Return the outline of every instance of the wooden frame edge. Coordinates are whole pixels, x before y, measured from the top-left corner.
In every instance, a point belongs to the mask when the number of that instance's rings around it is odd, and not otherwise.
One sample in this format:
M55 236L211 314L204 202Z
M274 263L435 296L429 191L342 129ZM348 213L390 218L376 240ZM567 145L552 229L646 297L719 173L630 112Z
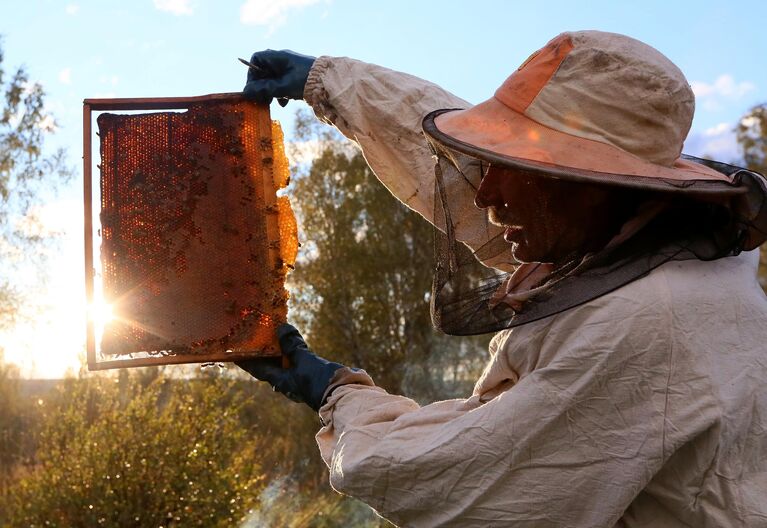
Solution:
M83 99L83 157L84 237L86 300L88 308L86 316L86 350L87 364L89 371L105 370L119 368L177 364L197 364L211 362L231 362L239 360L281 358L283 367L289 366L286 357L281 354L256 356L222 352L209 354L176 356L155 356L140 358L111 359L99 360L96 353L95 330L90 311L94 296L93 237L93 216L92 141L92 111L163 110L185 109L196 103L215 101L239 101L245 99L241 92L187 97Z
M228 102L244 100L245 98L241 92L233 92L231 93L224 93L210 94L201 96L179 97L144 98L88 98L83 100L84 104L97 111L112 110L170 110L187 108L196 103L216 101Z
M266 360L283 358L282 365L286 368L285 358L281 355L268 356L264 355L258 356L235 354L225 354L209 354L197 356L175 356L171 355L167 356L156 356L141 358L109 359L105 360L97 360L92 367L90 363L88 364L89 371L106 370L120 368L190 364L197 364L227 362L233 362L241 360L263 359Z
M84 103L83 108L83 176L84 186L83 190L84 202L84 252L86 299L86 350L87 362L89 370L95 369L97 362L95 344L95 330L90 307L92 307L94 290L93 244L92 205L92 137L91 124L92 120L91 107L88 103Z

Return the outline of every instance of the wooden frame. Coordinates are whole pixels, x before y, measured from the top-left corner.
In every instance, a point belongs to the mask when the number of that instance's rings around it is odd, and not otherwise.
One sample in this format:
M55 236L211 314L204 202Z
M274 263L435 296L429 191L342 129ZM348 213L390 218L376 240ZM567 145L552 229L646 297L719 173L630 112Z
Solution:
M93 112L110 111L144 111L181 110L190 108L193 104L205 102L240 102L243 98L242 93L224 93L192 97L85 99L83 103L83 125L84 233L85 279L87 303L89 307L93 305L95 291L94 286L95 275L94 260L93 190L92 127ZM128 367L192 363L225 362L256 357L262 358L267 356L249 353L221 351L216 353L198 354L161 355L142 352L136 353L127 358L103 360L97 357L95 329L93 318L90 313L87 318L86 339L87 362L89 370L99 370ZM278 229L276 218L270 220L269 230ZM286 360L283 356L282 365L287 366Z

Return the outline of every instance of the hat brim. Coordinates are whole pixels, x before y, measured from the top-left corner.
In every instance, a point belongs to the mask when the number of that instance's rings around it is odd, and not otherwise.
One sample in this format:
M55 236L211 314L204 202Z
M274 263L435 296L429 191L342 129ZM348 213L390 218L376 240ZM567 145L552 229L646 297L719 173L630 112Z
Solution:
M666 192L718 196L726 196L746 192L745 188L731 177L699 163L680 158L670 167L653 164L612 145L563 133L542 125L510 109L494 97L469 109L449 109L433 111L423 119L423 131L434 141L456 151L497 165L515 169L521 169L548 177Z

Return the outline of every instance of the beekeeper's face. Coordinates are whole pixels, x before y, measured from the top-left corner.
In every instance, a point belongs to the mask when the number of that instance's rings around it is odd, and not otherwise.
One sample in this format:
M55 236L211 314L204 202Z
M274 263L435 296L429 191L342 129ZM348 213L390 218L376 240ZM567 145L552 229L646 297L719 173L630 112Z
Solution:
M475 197L475 203L479 208L487 209L490 221L505 228L504 238L512 245L513 256L520 262L547 262L559 264L600 248L609 240L616 228L611 220L613 208L610 201L613 197L611 189L558 179L533 176L491 166L482 180Z

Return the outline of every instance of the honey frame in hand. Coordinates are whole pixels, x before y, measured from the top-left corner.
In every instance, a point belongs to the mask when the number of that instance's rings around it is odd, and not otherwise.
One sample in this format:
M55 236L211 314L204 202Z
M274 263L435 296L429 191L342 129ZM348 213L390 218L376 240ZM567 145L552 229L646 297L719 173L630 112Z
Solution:
M294 263L298 245L295 220L287 198L277 194L288 182L288 166L279 124L270 120L268 107L247 101L238 93L184 98L91 99L84 100L84 158L85 260L86 292L90 309L87 326L87 355L89 370L136 366L227 361L256 357L280 356L274 328L286 320L288 296L284 286L285 276ZM99 113L97 120L100 158L98 188L93 189L92 128L94 113ZM111 307L111 317L102 317L105 305Z

